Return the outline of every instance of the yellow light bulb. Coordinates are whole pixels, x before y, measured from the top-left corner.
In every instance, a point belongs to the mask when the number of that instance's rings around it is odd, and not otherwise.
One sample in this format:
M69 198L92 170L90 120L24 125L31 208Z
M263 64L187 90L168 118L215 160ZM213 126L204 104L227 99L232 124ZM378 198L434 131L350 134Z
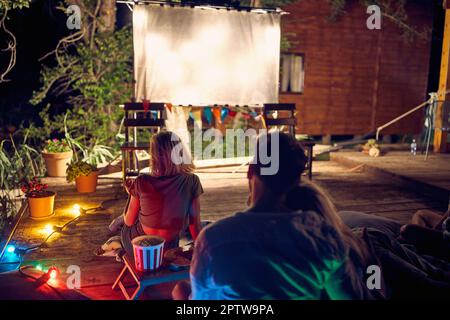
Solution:
M48 235L52 233L54 230L52 225L48 224L44 227L43 232Z

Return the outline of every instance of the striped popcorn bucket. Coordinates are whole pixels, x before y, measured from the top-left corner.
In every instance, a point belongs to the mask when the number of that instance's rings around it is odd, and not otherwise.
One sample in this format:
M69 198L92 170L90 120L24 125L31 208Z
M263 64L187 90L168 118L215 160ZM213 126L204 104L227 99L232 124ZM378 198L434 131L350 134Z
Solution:
M159 268L162 263L163 255L164 239L157 236L146 235L137 237L132 240L134 256L136 270L142 271L155 270Z

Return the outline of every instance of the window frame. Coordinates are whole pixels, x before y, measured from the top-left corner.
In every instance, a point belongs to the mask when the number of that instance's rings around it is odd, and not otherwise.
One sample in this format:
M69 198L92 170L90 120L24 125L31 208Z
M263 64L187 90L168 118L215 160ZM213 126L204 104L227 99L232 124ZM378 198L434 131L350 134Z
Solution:
M279 87L279 94L280 94L300 95L304 94L305 88L305 75L306 77L305 68L305 54L302 52L281 52L280 55L280 66ZM285 55L289 55L298 56L302 57L302 69L303 73L302 84L302 90L301 92L283 91L282 90L282 75L283 77L282 70L282 56Z

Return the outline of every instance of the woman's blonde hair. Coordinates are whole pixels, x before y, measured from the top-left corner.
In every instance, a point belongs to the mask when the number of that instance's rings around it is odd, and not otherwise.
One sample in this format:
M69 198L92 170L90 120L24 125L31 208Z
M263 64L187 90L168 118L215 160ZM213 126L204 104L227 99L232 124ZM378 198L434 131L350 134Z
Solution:
M167 176L171 176L179 174L183 174L192 173L195 168L192 162L192 159L189 151L185 147L178 136L174 133L169 131L162 131L151 137L150 150L151 160L151 175L156 177ZM174 157L178 157L178 159L183 161L174 161Z

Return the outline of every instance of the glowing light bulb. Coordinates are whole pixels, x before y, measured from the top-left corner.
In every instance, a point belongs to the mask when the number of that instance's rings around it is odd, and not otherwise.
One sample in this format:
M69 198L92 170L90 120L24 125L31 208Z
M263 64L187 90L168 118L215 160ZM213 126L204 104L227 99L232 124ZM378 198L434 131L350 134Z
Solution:
M52 225L48 224L44 227L43 231L45 234L50 235L54 230Z
M59 271L57 267L53 266L49 268L47 272L49 276L50 279L56 279L58 277L59 273Z
M51 270L49 276L50 274L50 278L52 279L56 279L57 275L57 272L55 270Z
M8 245L6 249L6 252L9 253L14 253L16 248L15 247L14 245Z
M81 213L81 209L80 205L76 204L74 204L71 211L72 211L73 215L76 217L78 217Z

